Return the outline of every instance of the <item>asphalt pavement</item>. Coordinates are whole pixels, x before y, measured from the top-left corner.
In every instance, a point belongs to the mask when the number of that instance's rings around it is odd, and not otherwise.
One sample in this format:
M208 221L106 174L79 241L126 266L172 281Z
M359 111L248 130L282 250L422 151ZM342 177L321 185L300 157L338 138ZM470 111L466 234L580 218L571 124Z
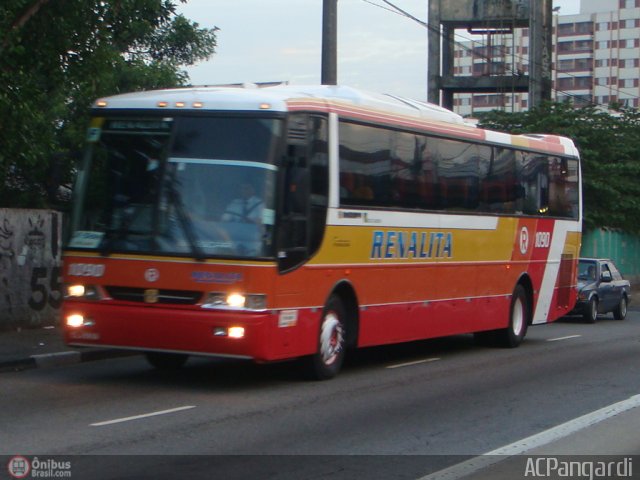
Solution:
M526 478L529 458L547 458L564 460L579 454L584 461L592 461L585 456L606 456L608 461L615 457L632 462L640 462L640 457L629 458L629 454L640 455L640 441L637 433L640 428L640 410L638 394L620 403L634 403L619 412L608 413L595 420L590 418L596 411L570 421L571 427L563 424L501 448L491 455L475 458L423 477L422 480L449 480L463 477L472 480ZM61 329L58 325L40 328L25 328L20 330L0 331L0 372L6 372L37 368L60 366L124 355L133 353L108 349L67 347L63 342ZM557 429L568 430L551 443L547 443L547 437ZM633 302L630 311L640 311L640 303ZM496 456L504 457L504 461L493 461ZM602 410L612 410L616 405L609 405ZM520 448L513 456L511 450ZM636 316L630 321L638 321Z

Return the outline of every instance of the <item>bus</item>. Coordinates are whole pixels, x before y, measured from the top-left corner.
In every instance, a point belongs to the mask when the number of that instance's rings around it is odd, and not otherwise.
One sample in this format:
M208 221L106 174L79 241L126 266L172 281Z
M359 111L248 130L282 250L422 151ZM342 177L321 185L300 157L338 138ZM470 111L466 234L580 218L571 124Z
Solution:
M512 135L478 128L452 112L431 104L339 86L277 86L262 88L194 87L123 94L95 101L87 134L87 150L79 165L64 261L65 300L62 311L65 342L71 346L95 346L142 351L155 368L178 368L191 355L236 358L264 362L300 359L312 377L325 380L338 374L348 349L471 333L504 347L515 347L523 340L529 326L551 322L570 311L576 301L577 267L581 237L581 175L578 151L570 139L549 135Z

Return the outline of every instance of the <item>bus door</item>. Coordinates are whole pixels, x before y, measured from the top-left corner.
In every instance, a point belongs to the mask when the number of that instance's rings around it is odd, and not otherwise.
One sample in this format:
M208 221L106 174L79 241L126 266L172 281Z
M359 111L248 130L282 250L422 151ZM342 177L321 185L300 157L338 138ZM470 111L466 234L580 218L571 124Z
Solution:
M315 270L301 268L320 247L325 228L328 203L327 119L321 116L295 113L289 119L286 152L281 170L277 256L279 275L277 286L277 303L280 308L274 342L284 355L305 355L315 352L317 336L314 326L319 317L318 311L307 307L319 305L328 293L323 291L313 278Z
M328 201L328 170L327 121L325 117L314 115L296 113L289 117L286 154L284 160L281 191L279 240L277 250L279 271L283 273L299 267L319 249L325 229Z

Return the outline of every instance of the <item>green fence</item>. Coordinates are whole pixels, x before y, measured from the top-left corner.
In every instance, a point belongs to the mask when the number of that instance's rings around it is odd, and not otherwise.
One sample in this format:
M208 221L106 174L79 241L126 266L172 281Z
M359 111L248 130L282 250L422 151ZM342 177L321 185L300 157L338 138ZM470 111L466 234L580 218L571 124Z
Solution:
M583 233L581 256L584 257L607 258L613 260L623 275L627 278L640 280L640 237L635 236L615 230L601 229L589 231Z

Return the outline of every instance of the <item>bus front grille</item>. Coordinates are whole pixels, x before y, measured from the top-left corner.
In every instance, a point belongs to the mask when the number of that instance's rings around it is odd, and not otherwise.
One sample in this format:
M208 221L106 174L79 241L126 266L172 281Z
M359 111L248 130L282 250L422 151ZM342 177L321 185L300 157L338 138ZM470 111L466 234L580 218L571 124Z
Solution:
M112 286L106 286L105 288L109 296L115 300L153 304L153 303L166 304L171 304L194 305L202 298L203 293L198 291L173 290L163 289L147 289L134 287Z

